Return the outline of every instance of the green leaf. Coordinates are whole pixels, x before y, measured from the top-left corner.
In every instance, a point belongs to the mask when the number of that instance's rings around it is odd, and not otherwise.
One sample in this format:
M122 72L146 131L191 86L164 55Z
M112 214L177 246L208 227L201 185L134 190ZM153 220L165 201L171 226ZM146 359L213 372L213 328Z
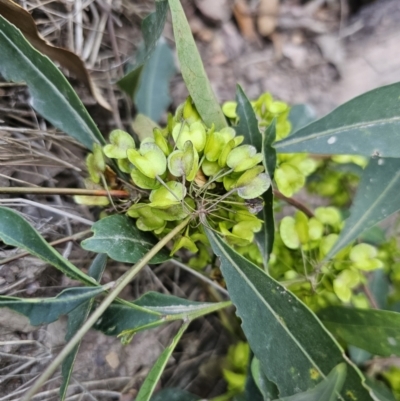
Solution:
M267 272L268 260L273 248L275 229L273 206L273 190L272 184L262 196L264 203L263 210L257 215L264 223L261 230L256 235L256 241L264 257L264 267ZM276 165L276 152L272 145L274 143L276 136L276 126L274 120L266 129L264 134L262 137L262 146L264 159L263 160L264 166L271 179L273 179Z
M25 82L28 86L31 97L31 104L34 109L56 127L76 139L88 148L92 148L94 142L105 144L105 140L72 87L57 67L46 57L33 48L18 29L0 15L0 51L1 57L0 72L6 81Z
M335 335L339 337L349 344L351 344L377 355L386 356L393 354L400 355L400 334L399 330L400 324L400 314L395 312L370 309L356 309L336 306L327 308L319 312L318 315L325 326Z
M142 33L144 41L144 47L137 53L136 62L125 76L117 82L117 85L132 98L133 98L139 82L142 69L144 65L150 57L163 31L166 19L168 8L168 4L166 0L158 0L155 2L156 10L143 19L141 26Z
M190 301L178 297L152 292L148 292L137 300L131 303L117 304L112 304L94 326L94 328L103 332L108 335L118 335L124 331L137 332L146 329L155 327L176 320L192 320L196 318L226 307L230 305L230 302L209 303Z
M267 377L277 385L281 396L288 396L300 391L306 391L315 387L318 382L328 375L335 366L345 361L342 350L312 312L305 305L278 282L270 277L259 268L238 254L231 248L218 236L208 229L207 234L215 254L221 258L221 269L226 282L229 294L242 321L242 326L250 346L256 356L260 361L262 370ZM354 366L350 365L342 394L342 398L347 401L362 400L371 400L366 389L362 386L362 378Z
M175 65L172 51L163 38L161 38L158 43L154 51L144 67L138 89L135 95L135 104L138 112L150 117L154 121L159 121L163 114L171 103L171 99L169 93L169 87L170 81L175 73Z
M154 396L151 399L151 401L196 401L200 400L200 398L183 390L181 390L177 388L167 388L169 389L164 389L159 392Z
M6 307L11 309L26 316L30 319L30 323L35 326L50 323L58 319L60 315L68 314L71 311L87 300L92 298L98 295L104 291L103 287L84 287L80 288L70 288L63 291L55 298L32 298L26 299L14 297L2 296L0 298L0 307Z
M261 369L260 362L257 358L253 357L251 364L251 373L255 383L261 393L263 397L262 400L265 401L271 401L277 399L279 395L278 390L275 384L269 380ZM252 399L250 398L247 396L248 399Z
M239 123L235 128L237 135L243 135L245 139L244 138L244 143L254 146L258 152L261 152L262 146L262 136L258 127L258 121L253 108L249 100L240 85L237 85L236 92L236 99L237 105L236 112L239 118Z
M390 289L390 282L387 274L384 269L379 269L372 271L369 278L369 282L368 286L372 294L374 299L375 299L379 309L388 309L388 297Z
M178 332L173 339L170 345L166 347L151 369L141 387L135 401L149 401L160 378L167 364L167 363L183 334L187 328L190 322L188 322L183 324Z
M295 133L295 132L309 124L315 120L316 116L315 110L311 106L307 104L298 104L291 106L288 118L292 126L291 130L291 134Z
M365 170L358 188L358 191L350 211L350 216L346 221L345 226L336 242L328 254L327 258L331 258L341 249L353 241L365 230L373 226L387 217L400 209L400 159L384 158L372 158Z
M347 348L350 357L353 362L358 366L360 366L364 365L366 361L370 360L372 356L371 353L368 352L360 348L350 345L349 344Z
M18 247L41 259L57 268L70 278L77 280L89 285L98 285L95 281L81 271L57 252L54 248L50 246L40 234L23 218L19 214L8 208L0 207L0 237L5 244Z
M351 100L333 111L323 118L310 124L276 144L277 152L286 153L303 152L321 154L358 154L368 156L393 157L400 157L400 149L398 145L400 141L400 82L373 90Z
M136 228L134 221L128 217L123 215L113 215L97 221L92 227L93 236L85 240L81 244L82 248L97 253L107 253L110 258L117 261L127 263L135 263L143 257L157 242L153 236ZM166 260L170 259L168 251L164 249L158 253L155 257L151 259L150 263L160 263Z
M200 56L198 51L188 22L180 2L180 0L168 0L171 12L176 47L182 75L190 95L199 113L205 124L209 127L214 123L216 130L220 130L228 125L208 79Z
M287 397L280 399L280 401L335 401L338 399L337 396L342 389L346 376L347 367L345 363L341 363L332 370L327 377L314 388L306 392Z
M377 400L382 401L396 401L396 399L393 394L391 390L382 382L380 381L370 379L372 378L367 378L366 381L367 385L371 388L374 394L377 398Z
M70 340L81 327L86 320L93 304L94 298L91 298L81 304L69 313L68 316L67 332L65 336L66 343ZM66 394L71 375L73 370L74 362L80 346L80 342L66 357L62 364L62 381L59 394L61 401L65 399ZM106 254L97 254L88 271L89 276L99 282L106 266L107 258Z

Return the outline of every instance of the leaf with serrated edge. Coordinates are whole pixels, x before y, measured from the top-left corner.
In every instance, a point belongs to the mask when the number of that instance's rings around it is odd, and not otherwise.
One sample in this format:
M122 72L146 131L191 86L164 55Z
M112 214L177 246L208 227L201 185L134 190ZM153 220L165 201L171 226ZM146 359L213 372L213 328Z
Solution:
M46 242L44 238L24 219L19 214L8 208L0 207L0 237L5 244L18 247L22 249L52 265L69 277L89 285L98 285L95 281L80 270L60 254Z
M0 297L0 307L6 307L11 309L28 317L32 325L39 325L53 322L61 315L67 314L85 301L98 295L104 291L104 287L83 287L81 288L70 288L63 291L55 298L31 298L27 299L3 296Z
M320 154L358 154L368 156L393 157L400 157L400 103L399 98L400 82L373 90L355 98L342 105L321 119L310 124L276 144L277 151L281 153L298 153L302 152Z
M318 382L328 375L335 366L344 361L343 351L310 310L298 299L278 282L270 277L259 268L237 253L212 231L207 229L207 234L214 252L221 259L221 270L227 285L228 291L233 303L236 307L238 316L242 319L242 326L249 344L255 355L260 361L262 370L267 377L277 385L281 396L289 396L300 391L306 391L316 386ZM366 401L371 400L367 390L363 387L361 374L350 364L346 380L341 393L343 400L350 401L358 400Z
M91 298L77 307L68 314L67 334L64 336L67 343L82 326L86 320L88 316L94 300L94 298ZM67 355L62 364L62 381L59 394L61 401L65 399L66 394L73 368L75 359L79 349L80 343ZM103 254L98 254L93 261L88 272L89 276L99 282L106 266L107 259L107 255Z
M148 292L137 300L129 304L112 304L105 312L102 317L94 326L94 328L103 332L108 335L118 335L122 332L127 330L140 331L148 328L152 328L176 320L181 320L192 319L215 311L229 306L230 302L209 303L190 301L178 297L152 292Z
M97 221L92 227L94 235L81 243L82 248L93 252L102 253L107 253L110 258L117 261L127 263L135 263L143 257L157 242L155 238L150 234L137 229L133 220L126 216L120 215L113 215ZM166 250L162 250L154 257L153 257L149 263L160 263L171 258Z
M5 80L16 82L26 82L31 96L31 104L34 109L56 127L76 139L88 148L92 148L94 142L105 144L105 140L72 87L56 66L46 57L33 48L16 27L0 16L0 52L1 56L0 67L0 72Z
M400 159L384 158L373 158L370 161L363 174L357 193L350 211L350 217L346 220L344 229L342 230L338 239L328 254L327 258L331 258L339 251L354 240L365 230L373 226L387 217L400 209Z
M167 0L158 0L155 2L156 10L144 18L141 25L141 29L144 41L144 47L137 55L136 62L129 72L121 79L117 82L118 86L132 98L137 90L137 86L140 81L140 76L144 65L150 57L163 31L166 19L168 8L168 4Z
M160 38L156 47L143 69L139 86L134 98L137 111L149 117L154 121L159 121L163 114L171 103L171 98L169 94L170 80L176 72L173 54L170 48L163 38Z
M149 401L160 378L165 368L167 363L183 334L187 328L190 322L183 324L178 332L173 339L170 345L166 347L151 369L141 387L134 401Z
M326 378L315 387L309 391L280 399L278 400L280 401L336 401L345 381L346 375L347 367L345 363L341 363L332 370Z
M171 12L174 34L179 62L183 78L190 95L199 113L205 124L209 127L214 124L217 131L227 126L227 122L210 84L192 34L191 29L184 13L180 0L168 0Z
M395 312L371 309L357 309L335 306L333 306L320 311L318 315L325 326L334 334L346 342L377 355L383 356L400 355L400 334L399 330L400 324L400 314Z
M254 146L257 150L257 152L261 152L262 146L262 136L259 130L258 125L258 121L253 108L249 100L240 85L237 85L236 92L236 99L237 105L236 112L239 118L239 122L235 129L237 135L243 135L245 139L243 143L248 144Z

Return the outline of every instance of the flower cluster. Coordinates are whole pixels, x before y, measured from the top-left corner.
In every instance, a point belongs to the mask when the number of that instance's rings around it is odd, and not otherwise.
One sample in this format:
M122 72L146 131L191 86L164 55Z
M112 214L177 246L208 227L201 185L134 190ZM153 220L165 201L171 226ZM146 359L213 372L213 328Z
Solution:
M203 267L209 260L208 244L202 225L209 227L223 235L229 244L239 248L247 246L253 243L255 233L261 229L262 221L255 216L262 206L261 195L268 189L271 183L262 163L263 157L253 146L243 143L245 137L237 136L234 128L228 127L218 130L213 126L207 127L201 119L189 97L177 110L175 116L170 116L166 128L154 128L152 136L144 139L137 146L131 135L121 130L112 131L109 138L110 143L102 148L96 146L92 154L88 156L87 162L92 182L99 185L107 170L104 156L115 160L120 171L130 175L131 182L140 192L140 197L132 203L127 211L128 215L135 219L136 225L141 231L149 231L161 237L189 215L193 216L193 222L180 237L175 240L172 250L172 255L182 247L199 254L190 263L195 267Z
M359 307L368 307L368 302L362 293L356 294L354 290L366 281L363 273L383 267L383 263L379 257L377 248L369 244L363 243L348 246L341 251L329 262L325 260L327 255L338 238L338 234L344 225L339 210L333 207L317 207L313 217L308 217L299 210L294 217L286 216L280 222L278 237L275 242L270 262L270 271L273 276L288 283L290 289L298 295L312 308L316 309L341 302L351 302Z

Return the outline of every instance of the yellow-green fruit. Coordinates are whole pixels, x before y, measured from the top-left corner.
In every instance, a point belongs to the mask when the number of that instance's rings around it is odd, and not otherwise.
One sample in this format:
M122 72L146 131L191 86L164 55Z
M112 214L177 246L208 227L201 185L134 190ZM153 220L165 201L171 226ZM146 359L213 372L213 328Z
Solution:
M174 181L166 182L166 187L162 186L158 189L151 191L149 198L150 202L150 206L157 208L162 208L169 207L173 205L178 204L183 200L186 195L186 187L179 182Z
M89 173L91 179L94 183L98 184L100 181L102 172L106 171L105 170L106 166L101 146L95 143L93 146L93 153L88 154L86 159L86 163Z
M184 145L187 141L191 141L198 152L200 152L204 149L206 142L206 133L204 125L201 121L197 121L189 125L185 123L179 123L173 128L172 135L178 149L183 150Z
M223 104L222 109L223 113L229 118L234 119L237 117L236 111L237 105L237 103L233 101L228 101Z
M250 145L241 145L231 150L227 157L226 164L236 172L241 172L250 169L260 163L263 159L262 154L258 153L255 147Z
M235 185L238 194L241 198L246 199L252 199L256 198L260 196L268 189L271 184L270 177L265 173L263 173L264 169L262 166L257 166L243 173L237 181Z
M131 163L139 169L141 173L150 178L155 178L165 173L167 165L167 161L165 155L161 149L154 143L142 143L140 147L140 152L135 149L129 149L127 152L128 158Z
M106 156L110 158L123 159L127 158L127 149L135 149L135 143L132 137L126 132L122 130L116 129L111 132L109 138L110 144L106 145L103 149Z
M305 178L303 174L294 166L288 163L283 163L275 170L275 180L277 184L279 190L284 196L290 197L304 186L305 182Z
M198 154L191 141L187 141L184 145L183 150L177 150L171 153L168 158L168 168L171 174L177 177L184 176L187 181L192 181L195 177L198 170L198 163L199 159Z
M298 249L300 246L300 239L297 232L296 227L296 223L294 218L290 216L285 216L280 223L280 227L279 231L281 238L283 242L288 248L293 249Z
M384 267L382 261L376 258L377 254L377 249L371 245L362 243L354 246L351 250L349 256L353 263L353 266L360 270L369 271Z

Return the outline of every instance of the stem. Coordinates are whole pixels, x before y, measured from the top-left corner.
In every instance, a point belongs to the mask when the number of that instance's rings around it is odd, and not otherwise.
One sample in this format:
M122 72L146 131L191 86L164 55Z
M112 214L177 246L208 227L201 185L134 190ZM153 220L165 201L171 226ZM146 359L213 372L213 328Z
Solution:
M279 191L275 189L274 188L273 193L276 198L280 199L293 206L299 210L306 214L306 216L310 218L314 217L314 213L306 206L302 203L296 199L287 197L284 195Z
M109 196L116 197L125 198L130 196L129 192L122 190L93 190L89 189L73 188L54 188L20 187L0 187L0 194L25 194L48 195L78 195L101 196Z
M189 216L156 244L143 258L115 282L114 287L109 294L97 308L84 324L67 344L43 373L29 391L24 396L20 401L28 401L32 398L63 361L81 340L82 338L101 316L104 312L117 297L120 293L150 260L176 235L189 223L192 217Z
M47 243L51 246L53 246L65 243L74 240L78 239L91 233L93 231L91 230L86 230L60 239L49 243ZM0 265L4 265L10 262L21 258L30 255L30 253L28 252L25 252L3 259L0 260Z

